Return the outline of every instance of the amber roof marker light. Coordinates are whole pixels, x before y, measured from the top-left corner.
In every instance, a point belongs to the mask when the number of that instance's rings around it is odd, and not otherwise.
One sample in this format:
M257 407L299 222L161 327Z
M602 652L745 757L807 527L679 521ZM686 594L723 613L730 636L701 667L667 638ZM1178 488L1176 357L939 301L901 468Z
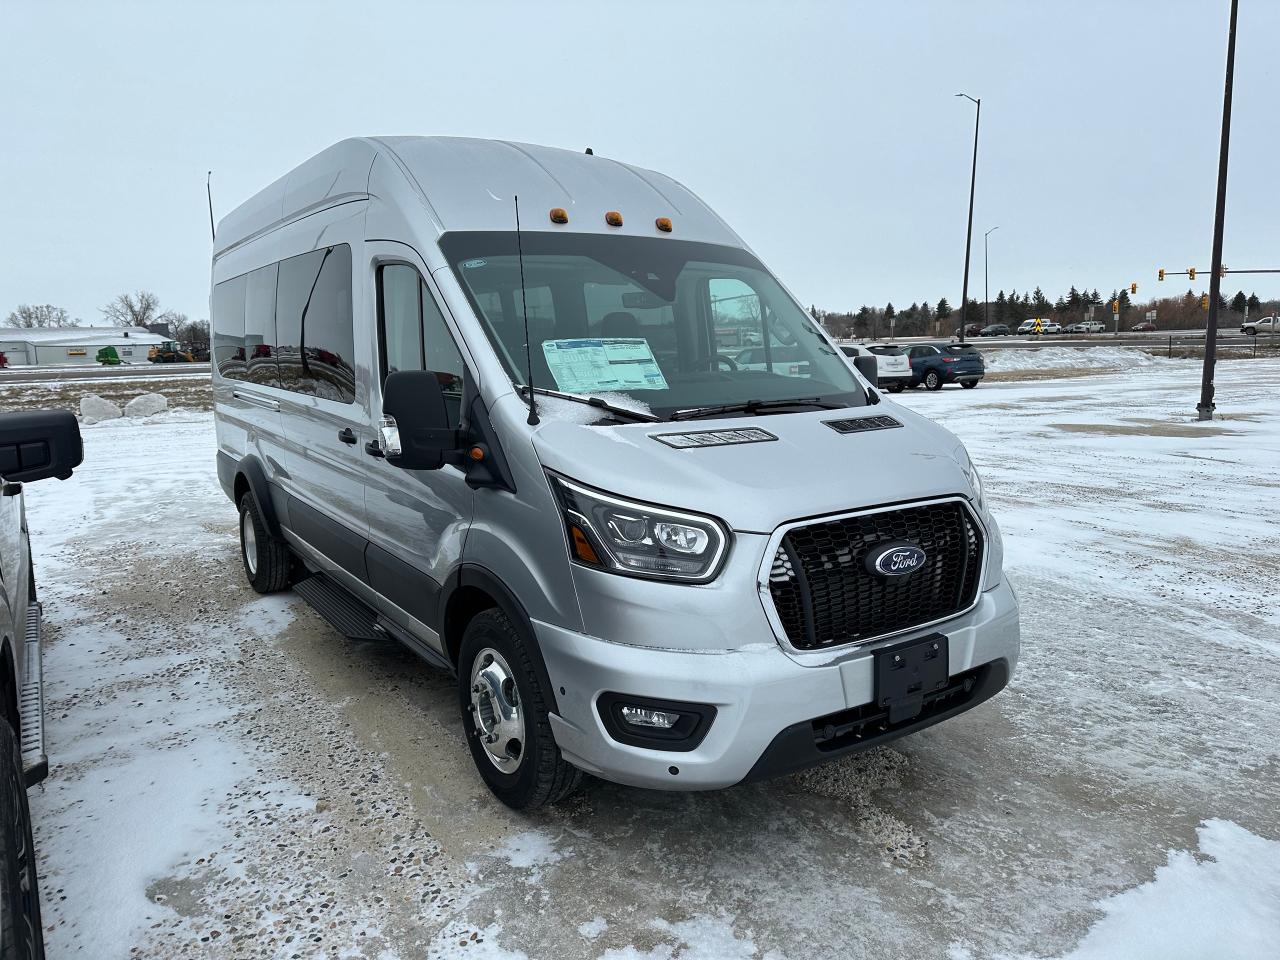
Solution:
M621 213L617 211L607 211L605 214L605 221L608 226L619 227L623 226L623 218Z
M671 233L673 229L672 220L668 217L658 217L655 221L655 225L658 230L662 232Z
M565 224L569 222L568 212L562 207L553 207L549 212L549 217L552 222L558 224Z

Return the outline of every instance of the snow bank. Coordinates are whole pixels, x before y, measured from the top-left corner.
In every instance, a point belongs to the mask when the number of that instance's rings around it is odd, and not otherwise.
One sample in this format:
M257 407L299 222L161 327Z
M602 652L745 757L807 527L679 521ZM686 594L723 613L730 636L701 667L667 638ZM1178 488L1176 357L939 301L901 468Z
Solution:
M80 399L80 414L85 424L93 424L105 420L120 418L122 414L121 408L114 403L106 400L95 394L87 394Z
M1138 348L1110 347L1077 348L1051 346L1033 349L982 350L987 372L1006 372L1030 370L1081 368L1124 371L1139 368L1185 366L1191 361L1156 356Z
M135 418L149 417L166 410L168 405L167 399L160 393L144 393L129 401L125 406L123 412L125 416Z
M1274 956L1280 940L1280 842L1261 838L1231 821L1208 820L1198 828L1200 852L1170 851L1166 865L1158 868L1152 881L1101 902L1104 918L1097 922L1077 947L1061 960L1182 960L1253 960Z

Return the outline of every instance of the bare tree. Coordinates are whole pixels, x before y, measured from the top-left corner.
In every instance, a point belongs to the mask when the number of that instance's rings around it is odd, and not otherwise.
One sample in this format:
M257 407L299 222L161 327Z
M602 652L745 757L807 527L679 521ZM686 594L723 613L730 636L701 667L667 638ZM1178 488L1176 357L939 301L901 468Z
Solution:
M101 309L103 316L114 325L143 327L157 323L173 323L179 315L170 310L161 311L158 297L150 291L140 290L133 294L127 293L120 294Z
M5 322L7 326L23 328L55 328L79 326L79 320L72 319L65 309L48 304L40 305L32 305L22 304L9 314Z
M209 342L209 322L205 320L190 320L185 314L175 313L170 322L174 338L180 342L193 346L207 346Z

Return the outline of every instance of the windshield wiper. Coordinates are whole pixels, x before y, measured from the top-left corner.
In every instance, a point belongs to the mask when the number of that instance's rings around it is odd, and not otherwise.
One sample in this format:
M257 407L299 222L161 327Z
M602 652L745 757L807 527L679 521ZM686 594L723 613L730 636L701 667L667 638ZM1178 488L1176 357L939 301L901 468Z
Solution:
M614 405L596 397L564 392L538 387L521 386L520 391L526 400L530 389L536 394L583 403L610 413L618 417L629 419L635 422L659 422L663 419L653 414Z
M757 399L736 403L681 409L671 415L670 420L685 420L738 412L754 414L760 411L788 407L818 407L824 409L838 409L847 405L828 402L819 397L806 398L761 400Z

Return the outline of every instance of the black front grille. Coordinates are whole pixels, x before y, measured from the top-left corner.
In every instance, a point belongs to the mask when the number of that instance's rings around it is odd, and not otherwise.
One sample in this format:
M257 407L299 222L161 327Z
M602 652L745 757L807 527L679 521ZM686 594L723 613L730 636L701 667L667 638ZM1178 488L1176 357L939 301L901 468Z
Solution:
M947 617L972 605L979 588L983 544L979 527L959 501L902 508L800 526L787 531L773 559L770 575L770 591L780 622L794 648L808 650L856 642L905 630ZM917 545L927 554L923 566L906 576L886 576L869 570L866 558L876 546L902 540Z

